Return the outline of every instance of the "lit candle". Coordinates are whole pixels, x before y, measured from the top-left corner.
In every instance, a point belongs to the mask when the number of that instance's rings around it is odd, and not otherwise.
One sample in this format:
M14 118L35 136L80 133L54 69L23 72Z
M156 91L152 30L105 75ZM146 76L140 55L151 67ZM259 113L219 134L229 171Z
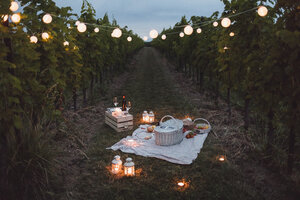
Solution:
M133 161L132 163L132 158L127 158L125 163L124 166L124 172L126 176L134 176L135 174L135 169Z
M115 156L113 161L112 162L112 173L116 174L120 172L119 171L121 170L122 165L122 161L120 160L120 156L116 155L118 156Z
M178 186L183 187L184 185L184 183L182 182L178 182Z

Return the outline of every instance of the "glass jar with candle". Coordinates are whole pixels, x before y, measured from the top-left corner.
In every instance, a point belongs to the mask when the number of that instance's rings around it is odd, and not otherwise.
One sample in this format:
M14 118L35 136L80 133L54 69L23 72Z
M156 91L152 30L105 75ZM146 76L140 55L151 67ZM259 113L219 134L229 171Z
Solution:
M146 111L144 111L142 117L143 115L143 121L146 122L147 122L148 117L149 119L148 112Z
M132 158L127 158L125 163L124 166L124 174L127 176L135 176L135 170L134 161L133 163Z
M149 114L149 122L152 123L154 122L155 118L153 111L150 111Z
M112 173L116 174L120 172L122 167L122 160L121 162L120 157L121 156L117 155L113 158L115 159L112 161Z

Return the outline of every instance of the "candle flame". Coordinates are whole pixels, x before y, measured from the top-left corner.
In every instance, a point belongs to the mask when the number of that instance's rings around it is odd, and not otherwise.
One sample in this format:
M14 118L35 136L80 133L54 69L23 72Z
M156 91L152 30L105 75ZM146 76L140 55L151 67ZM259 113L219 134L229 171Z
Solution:
M179 181L178 186L183 187L185 184L182 182L180 182Z

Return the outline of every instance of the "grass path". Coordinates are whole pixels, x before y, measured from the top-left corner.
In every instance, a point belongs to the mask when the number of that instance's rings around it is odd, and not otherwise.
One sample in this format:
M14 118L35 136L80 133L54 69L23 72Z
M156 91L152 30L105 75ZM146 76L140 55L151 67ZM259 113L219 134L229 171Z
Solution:
M153 158L147 158L130 154L126 154L119 151L106 150L106 148L112 145L133 132L117 133L105 125L98 125L98 129L95 132L87 151L87 155L89 159L85 159L81 164L81 171L74 186L72 195L67 199L274 199L283 197L282 191L273 191L275 186L264 185L264 182L259 182L261 178L255 179L241 169L242 165L228 161L224 163L217 162L215 158L220 153L224 153L224 148L220 145L220 141L212 134L209 135L200 154L193 164L187 166L174 164L161 160ZM127 77L126 83L108 94L104 104L105 107L112 106L112 97L126 95L127 99L132 102L132 109L129 111L135 116L135 126L139 123L143 110L153 110L156 114L156 116L159 120L163 115L170 114L179 118L183 118L187 114L197 117L201 117L214 119L211 124L216 125L215 133L221 134L224 127L218 119L218 117L212 117L212 113L218 112L215 116L222 115L222 112L211 108L209 99L199 98L188 93L188 89L184 92L180 86L180 79L170 72L165 60L155 49L148 47L144 47L136 56L136 62L131 70L131 75ZM107 168L110 164L113 157L118 154L123 160L127 157L132 157L136 165L140 172L138 176L131 178L117 178L111 175ZM189 187L184 190L179 190L175 183L182 178L189 182ZM201 106L208 106L206 110ZM227 158L232 158L229 154ZM260 183L253 183L256 181Z

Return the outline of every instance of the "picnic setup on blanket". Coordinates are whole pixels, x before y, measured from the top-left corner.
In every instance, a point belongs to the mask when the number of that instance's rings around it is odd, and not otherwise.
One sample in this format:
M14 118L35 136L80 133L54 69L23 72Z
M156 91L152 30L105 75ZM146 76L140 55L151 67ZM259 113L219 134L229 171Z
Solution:
M175 164L188 165L192 163L197 157L200 152L207 137L212 128L210 123L205 118L197 118L193 120L189 118L186 118L182 120L177 119L170 115L166 115L160 119L160 121L154 125L155 121L155 116L153 112L144 111L142 115L142 121L146 124L141 124L132 134L122 139L110 147L106 148L114 151L119 150L125 153L134 154L145 157L152 157L164 160ZM132 103L126 103L125 96L123 96L122 107L116 107L118 103L116 97L114 99L115 108L108 108L105 114L105 123L118 132L132 130L133 126L133 116L128 113ZM134 164L131 158L127 158L124 167L124 173L128 176L134 176ZM112 171L114 174L118 173L122 166L122 162L120 156L116 156L112 162Z

